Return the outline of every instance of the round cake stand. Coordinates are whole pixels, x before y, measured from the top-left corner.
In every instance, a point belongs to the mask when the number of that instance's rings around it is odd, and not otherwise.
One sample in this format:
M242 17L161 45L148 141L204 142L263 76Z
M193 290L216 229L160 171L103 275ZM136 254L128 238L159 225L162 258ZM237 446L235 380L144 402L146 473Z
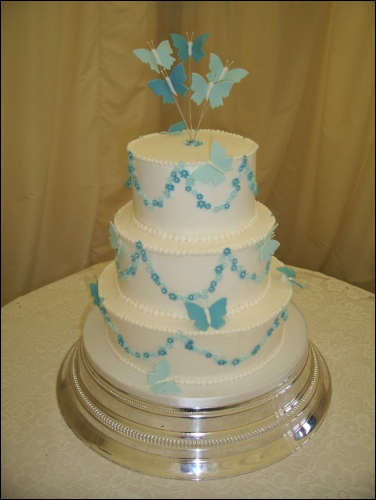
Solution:
M70 349L61 366L57 381L57 396L60 409L68 425L87 444L106 458L135 471L160 477L190 480L198 480L222 478L244 474L262 468L282 459L304 445L320 426L328 410L331 393L331 383L329 371L323 358L315 346L310 342L303 360L293 373L274 389L256 397L227 405L200 408L163 404L141 398L117 388L99 373L89 361L82 338Z

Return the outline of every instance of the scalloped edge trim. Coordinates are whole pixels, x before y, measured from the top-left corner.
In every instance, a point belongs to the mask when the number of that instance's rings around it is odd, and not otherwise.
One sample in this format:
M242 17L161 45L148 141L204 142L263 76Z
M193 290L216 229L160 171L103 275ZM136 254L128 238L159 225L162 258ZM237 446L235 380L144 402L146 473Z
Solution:
M152 158L147 157L136 154L133 151L133 145L149 137L159 136L167 133L165 132L150 133L152 134L143 135L132 141L127 145L127 153L131 152L136 159L147 162L152 162L161 165L175 165L181 163L182 160L174 161L157 160ZM256 152L259 148L258 144L253 141L252 139L244 137L239 134L237 134L221 130L204 129L200 129L201 132L216 133L234 137L242 139L250 143L251 149L247 152L240 155L232 156L230 157L236 160L240 159L244 156L248 157ZM185 166L189 168L194 167L207 163L207 161L196 161L194 162L184 162Z

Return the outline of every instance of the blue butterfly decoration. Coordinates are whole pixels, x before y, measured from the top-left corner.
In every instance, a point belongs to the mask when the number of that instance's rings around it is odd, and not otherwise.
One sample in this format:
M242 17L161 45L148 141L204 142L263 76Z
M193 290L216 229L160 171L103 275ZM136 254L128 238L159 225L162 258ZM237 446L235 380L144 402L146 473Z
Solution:
M152 80L147 83L153 91L155 95L162 96L163 103L174 103L174 95L180 94L178 95L184 96L188 90L188 86L183 85L187 78L185 73L183 64L179 63L178 65L174 67L169 76L165 76L165 80L158 79Z
M153 371L149 372L147 378L148 382L151 386L151 391L157 394L161 394L174 395L181 393L181 389L179 387L176 383L172 381L166 380L170 375L170 366L168 361L165 357L160 363L156 364Z
M210 81L208 82L200 75L196 73L192 73L192 81L191 88L193 92L191 99L198 105L199 105L205 100L209 102L211 109L223 105L223 98L228 97L231 89L233 85L233 82L229 80L225 80L221 81L215 83Z
M221 298L213 304L208 308L208 317L204 308L203 308L197 304L190 302L185 302L185 304L189 318L194 320L194 326L199 330L203 331L207 331L210 325L215 329L219 329L225 324L225 320L223 318L227 312L226 305L227 307L227 298Z
M265 261L269 261L279 247L280 243L272 238L274 237L274 232L277 226L276 223L273 227L258 245L259 250L259 254L260 260Z
M181 121L169 127L168 132L169 134L173 134L179 132L180 132L186 129L186 125L184 121Z
M248 71L240 68L233 69L229 70L228 66L224 66L219 57L215 54L211 52L210 57L209 67L210 71L207 75L208 80L214 83L224 80L228 80L237 83L241 81L244 77L248 75Z
M203 45L205 41L209 36L209 34L203 34L196 38L193 42L185 39L184 37L178 34L173 33L170 35L174 45L178 50L178 55L184 63L188 58L188 57L192 57L196 62L199 62L205 54L202 49Z
M150 65L150 68L158 73L160 72L159 66L169 70L173 64L176 59L170 55L173 51L168 40L165 40L160 43L156 49L152 48L151 50L145 49L137 49L132 51L141 61Z
M210 182L215 186L225 181L225 172L232 170L232 158L226 156L226 150L215 140L213 140L211 147L209 162L199 167L191 174L190 178L203 183L208 183Z
M284 277L286 277L289 282L294 285L299 287L300 288L304 288L304 286L295 281L296 275L294 269L283 266L284 267L279 267L276 269L282 273Z
M100 304L99 299L98 288L98 284L96 283L89 283L91 295L92 296L94 300L93 301L94 305L99 307Z
M116 230L114 225L110 220L109 229L109 237L111 248L116 251L117 251L119 244L119 238Z
M120 238L119 237L115 227L113 223L110 220L109 229L109 236L110 244L112 249L115 250L116 254L117 255L121 257L125 257L125 251L124 246Z

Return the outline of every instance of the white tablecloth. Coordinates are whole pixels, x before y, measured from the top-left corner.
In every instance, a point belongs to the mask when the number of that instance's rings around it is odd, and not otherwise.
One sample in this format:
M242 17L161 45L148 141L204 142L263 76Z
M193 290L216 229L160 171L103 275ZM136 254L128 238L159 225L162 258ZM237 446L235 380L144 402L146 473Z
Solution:
M93 305L88 286L99 275L105 264L100 264L19 298L2 308L2 498L128 498L187 498L191 499L236 498L310 498L375 498L374 479L374 294L318 273L296 268L299 282L306 288L294 290L294 301L304 314L308 324L310 338L326 360L332 378L332 399L328 414L316 434L300 449L276 464L248 474L231 478L196 482L157 478L131 471L104 458L81 441L66 424L58 408L56 396L56 378L62 361L69 349L79 337L87 314Z

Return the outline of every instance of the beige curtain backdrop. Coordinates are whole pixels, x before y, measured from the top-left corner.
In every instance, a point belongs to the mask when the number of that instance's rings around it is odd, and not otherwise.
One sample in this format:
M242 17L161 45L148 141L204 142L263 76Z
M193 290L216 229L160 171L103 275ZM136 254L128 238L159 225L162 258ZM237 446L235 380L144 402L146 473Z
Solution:
M132 50L165 40L172 33L209 33L200 74L206 74L210 51L249 71L249 75L236 85L222 107L208 112L202 127L228 130L251 138L260 145L257 160L258 199L272 210L279 224L275 237L282 243L276 255L287 264L319 271L369 290L374 287L374 2L305 2L174 1L64 2L2 1L2 303L99 262L114 258L108 239L108 226L116 211L130 199L131 193L124 186L127 176L126 144L139 135L164 130L180 119L174 105L163 105L147 86L147 81L156 76L132 54Z

